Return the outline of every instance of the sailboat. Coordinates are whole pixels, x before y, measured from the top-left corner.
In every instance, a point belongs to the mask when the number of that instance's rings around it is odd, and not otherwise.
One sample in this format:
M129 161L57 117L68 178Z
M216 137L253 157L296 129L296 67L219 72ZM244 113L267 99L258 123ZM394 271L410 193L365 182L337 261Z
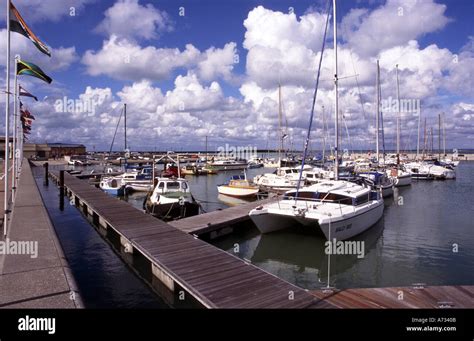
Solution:
M286 192L282 200L273 203L261 205L249 212L249 216L261 233L268 233L286 228L299 226L309 228L315 231L319 230L328 240L334 239L341 240L350 238L363 232L372 226L383 216L384 204L381 194L367 186L357 184L339 179L338 170L339 164L338 149L339 145L338 126L338 88L337 53L336 0L333 0L334 57L335 61L334 68L334 84L335 102L334 106L335 122L335 159L334 172L335 180L324 181L302 189L298 187L294 190ZM305 146L304 156L302 162L301 173L303 169L308 147L319 81L320 70L322 59L320 59L309 126ZM323 56L326 34L328 28L330 11L328 7L326 26L320 58Z
M282 159L283 140L284 140L286 136L283 132L281 125L282 117L281 87L280 82L278 87L279 109L279 144L278 161L271 160L264 163L264 167L272 168L276 168L275 172L261 174L254 177L253 182L259 186L263 191L280 192L284 192L297 187L299 182L304 184L304 179L299 180L299 174L298 169L289 167L282 167L282 165L292 163L287 159Z
M407 186L411 185L412 178L410 172L406 171L400 163L399 149L400 141L400 121L397 115L397 152L395 160L397 166L385 170L386 176L392 180L395 187L400 187ZM376 131L376 154L377 162L380 163L379 156L379 127L380 105L381 94L380 79L380 71L379 60L377 60L377 84L376 88L377 96L377 102ZM397 96L400 109L399 83L398 72L398 64L396 68L397 72ZM384 158L384 165L388 164Z

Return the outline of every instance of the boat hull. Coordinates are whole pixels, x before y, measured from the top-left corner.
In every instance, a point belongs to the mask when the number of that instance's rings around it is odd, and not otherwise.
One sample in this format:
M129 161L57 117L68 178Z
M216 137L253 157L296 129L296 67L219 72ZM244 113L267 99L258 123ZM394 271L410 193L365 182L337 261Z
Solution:
M107 188L103 187L101 188L102 190L110 195L117 196L123 196L125 193L125 189L123 185L122 187L116 188Z
M194 216L199 214L199 204L194 202L185 202L183 206L176 202L171 203L157 204L152 204L147 202L145 206L146 212L158 218L159 219L167 221L172 220Z
M364 210L359 213L352 215L348 214L346 218L335 220L329 224L327 222L320 224L318 218L312 218L311 215L304 216L300 216L292 214L275 214L263 209L260 210L256 209L251 211L250 216L251 219L262 234L269 233L289 228L294 228L299 225L314 230L320 230L327 240L332 239L343 240L351 238L362 233L371 227L379 221L383 215L384 207L383 200L379 200L366 210ZM329 226L331 226L331 233L329 233Z
M219 186L218 187L218 193L221 194L227 195L227 196L247 198L250 197L254 197L258 194L259 190L259 188L254 188L234 187L223 185Z
M395 177L393 178L395 182L395 186L398 187L408 186L412 184L411 183L412 178L408 173L407 175Z

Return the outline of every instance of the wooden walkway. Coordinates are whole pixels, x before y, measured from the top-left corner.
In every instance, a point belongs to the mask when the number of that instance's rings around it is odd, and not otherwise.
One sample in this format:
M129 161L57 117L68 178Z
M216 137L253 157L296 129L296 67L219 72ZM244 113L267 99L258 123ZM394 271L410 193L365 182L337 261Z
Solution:
M396 287L355 289L337 290L330 292L326 292L322 290L315 290L310 292L320 300L313 305L312 308L327 308L329 303L334 308L376 308L374 309L386 308L474 308L474 286L429 286L425 287Z
M11 242L18 246L20 241L29 248L24 247L25 254L16 254L10 251L0 256L0 308L73 308L82 307L81 299L75 282L43 202L35 181L29 164L25 158L19 180L17 193L10 217L7 239L2 241L3 233L0 237L0 241L4 243ZM0 200L3 206L3 191ZM3 190L3 180L0 185Z
M190 234L194 234L198 235L215 231L233 224L237 224L250 219L248 213L251 210L262 204L277 200L276 198L270 198L268 199L260 200L224 209L225 210L218 210L170 222L170 225L180 230Z
M207 308L304 308L310 306L316 298L306 291L252 265L191 235L134 208L127 203L112 197L84 181L65 173L65 186L68 194L83 211L91 215L98 224L119 234L122 244L130 252L138 252L145 256L151 263L153 274L172 291L176 289L176 283ZM58 178L58 173L50 172L53 178Z

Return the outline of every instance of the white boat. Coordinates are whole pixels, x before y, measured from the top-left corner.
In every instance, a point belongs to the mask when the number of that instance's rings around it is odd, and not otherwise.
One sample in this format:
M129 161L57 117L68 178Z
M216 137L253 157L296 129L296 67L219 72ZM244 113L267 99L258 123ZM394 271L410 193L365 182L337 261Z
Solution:
M425 162L412 162L404 165L413 178L422 179L435 179L439 180L450 179L456 179L456 172L452 169L437 165L433 163Z
M272 173L265 173L267 174L258 175L254 177L253 182L258 185L261 190L266 191L279 192L283 193L291 189L295 189L298 184L298 180L293 179L288 177L279 175ZM304 182L302 179L301 183L303 186Z
M234 197L239 197L243 198L247 197L255 197L259 191L259 186L252 184L247 180L245 175L236 175L231 177L227 184L217 185L218 193L221 194L226 195Z
M105 177L100 180L99 187L105 192L112 195L117 196L122 196L124 195L125 185L121 180L114 177Z
M357 174L365 179L366 183L370 185L374 189L381 191L383 199L389 197L393 195L394 180L387 176L385 172L371 171L367 172L361 172Z
M193 216L199 214L199 205L192 195L187 181L182 178L157 178L155 181L156 185L152 191L150 191L145 199L144 208L147 213L164 220L169 220Z
M246 161L226 160L218 160L207 164L209 167L218 171L237 170L242 170L247 168L248 164Z
M387 176L393 179L395 187L400 187L407 186L411 185L412 179L411 174L408 172L401 169L396 169L398 168L394 167L390 169L386 169L386 172Z
M250 211L249 216L261 233L268 233L288 228L304 226L315 231L320 230L329 241L335 238L339 240L347 239L362 233L373 225L382 217L384 208L383 200L379 192L374 191L367 187L346 181L339 181L329 180L301 189L296 196L296 190L289 191L285 194L283 199L273 203L262 205Z
M152 180L136 180L138 181L133 181L127 182L125 186L125 190L127 193L134 192L148 192L152 190L153 189L153 185L151 181Z
M313 169L303 171L303 174L306 180L306 183L311 184L318 183L324 180L333 180L334 178L334 172L329 170L328 170L318 167L311 168Z
M263 166L266 168L276 168L280 167L281 163L280 160L270 159L265 159L263 163Z

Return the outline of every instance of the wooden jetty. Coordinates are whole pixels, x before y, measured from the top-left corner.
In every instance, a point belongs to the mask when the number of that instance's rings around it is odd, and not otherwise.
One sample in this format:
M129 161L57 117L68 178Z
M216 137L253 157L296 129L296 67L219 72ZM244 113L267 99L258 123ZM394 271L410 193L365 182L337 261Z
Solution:
M432 309L443 308L474 308L474 286L430 286L416 285L411 287L364 288L360 289L332 290L314 290L309 292L319 299L311 308L338 308L342 309L353 308L370 308L374 309L389 308L428 308Z
M116 234L127 253L139 253L149 261L152 273L158 279L170 290L175 292L181 288L189 294L203 306L209 308L304 308L310 306L316 298L306 291L275 276L239 258L213 246L191 235L134 208L127 203L112 197L84 181L65 173L64 178L64 188L71 201L85 213L91 215L94 222L107 230L107 235ZM49 172L55 180L59 179L58 172Z
M267 198L269 199L260 200L224 209L225 210L218 210L191 217L181 219L168 223L172 226L182 231L190 234L199 235L210 233L211 239L232 232L232 225L238 224L250 219L248 213L251 210L262 204L277 200L277 198Z
M45 207L35 181L29 164L25 158L22 168L15 200L10 217L8 230L6 239L2 240L3 234L0 239L4 243L11 242L18 246L21 241L24 250L29 250L31 254L20 254L9 252L0 255L0 308L78 308L83 306L78 289L57 237L55 231ZM36 256L31 253L36 248ZM0 200L3 206L3 193ZM3 179L0 186L3 190ZM29 243L36 243L37 249L34 245ZM27 242L30 247L26 248Z

